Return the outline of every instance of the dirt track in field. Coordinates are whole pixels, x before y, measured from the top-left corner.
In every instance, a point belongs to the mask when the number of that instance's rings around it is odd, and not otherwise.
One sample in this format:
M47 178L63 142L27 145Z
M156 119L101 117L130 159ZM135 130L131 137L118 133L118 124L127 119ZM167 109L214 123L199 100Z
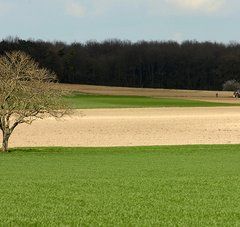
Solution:
M88 147L113 146L130 146L153 145L207 144L229 144L240 143L240 107L212 107L210 108L160 108L138 109L104 109L76 111L71 117L67 117L63 120L47 119L34 122L31 126L23 125L16 129L10 142L11 147L54 146L84 146Z
M136 88L113 87L101 86L84 85L74 84L61 84L60 87L67 90L93 94L112 95L125 95L142 96L157 97L174 98L187 99L207 101L217 102L232 103L240 103L240 100L233 98L233 92L219 91L207 91L185 90L163 89ZM218 97L215 96L218 92Z

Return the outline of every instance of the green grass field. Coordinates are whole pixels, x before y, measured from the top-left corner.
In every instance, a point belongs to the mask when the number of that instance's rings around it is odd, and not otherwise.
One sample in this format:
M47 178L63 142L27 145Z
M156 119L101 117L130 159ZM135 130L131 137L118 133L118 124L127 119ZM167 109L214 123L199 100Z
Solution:
M65 100L69 103L72 108L82 109L91 108L133 108L156 107L205 107L228 106L234 106L234 104L224 103L209 102L192 100L177 99L161 98L142 97L136 96L118 96L98 95L84 94L76 93L66 97Z
M86 226L201 226L240 226L240 145L213 145L211 146L174 146L125 148L51 148L19 149L14 150L9 154L0 154L0 226L17 226L36 225L52 226L56 225L69 226L79 225Z

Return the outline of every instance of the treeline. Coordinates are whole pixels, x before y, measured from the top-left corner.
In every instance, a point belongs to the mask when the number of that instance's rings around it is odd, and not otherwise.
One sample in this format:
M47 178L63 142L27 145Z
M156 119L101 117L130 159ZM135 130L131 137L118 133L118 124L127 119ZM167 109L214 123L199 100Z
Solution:
M172 41L166 42L161 42L153 41L149 42L143 41L135 43L128 41L112 40L108 40L101 42L90 41L85 43L76 43L68 44L61 42L50 42L30 40L23 40L16 38L8 38L0 41L0 55L7 51L18 50L25 51L43 66L55 72L58 76L61 83L76 83L98 85L161 88L196 89L216 90L221 89L224 82L231 79L240 80L240 44L236 43L226 44L206 42L186 41L180 44Z

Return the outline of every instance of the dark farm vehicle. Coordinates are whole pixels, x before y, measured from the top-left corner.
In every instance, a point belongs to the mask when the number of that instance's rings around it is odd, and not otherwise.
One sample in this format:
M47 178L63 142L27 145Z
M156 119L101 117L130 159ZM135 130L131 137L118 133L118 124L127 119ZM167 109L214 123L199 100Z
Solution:
M240 89L238 89L238 90L234 92L233 96L236 98L240 98Z

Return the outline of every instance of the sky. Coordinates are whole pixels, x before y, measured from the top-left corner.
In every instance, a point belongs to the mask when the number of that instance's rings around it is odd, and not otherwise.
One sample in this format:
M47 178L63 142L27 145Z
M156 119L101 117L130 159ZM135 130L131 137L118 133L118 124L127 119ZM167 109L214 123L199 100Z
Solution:
M214 41L228 43L233 41L240 42L240 0L0 0L0 40L9 36L16 36L23 39L40 39L48 41L63 41L68 43L75 42L85 42L88 40L93 40L102 41L106 39L115 39L129 40L134 42L141 40L174 40L180 42L185 40Z

